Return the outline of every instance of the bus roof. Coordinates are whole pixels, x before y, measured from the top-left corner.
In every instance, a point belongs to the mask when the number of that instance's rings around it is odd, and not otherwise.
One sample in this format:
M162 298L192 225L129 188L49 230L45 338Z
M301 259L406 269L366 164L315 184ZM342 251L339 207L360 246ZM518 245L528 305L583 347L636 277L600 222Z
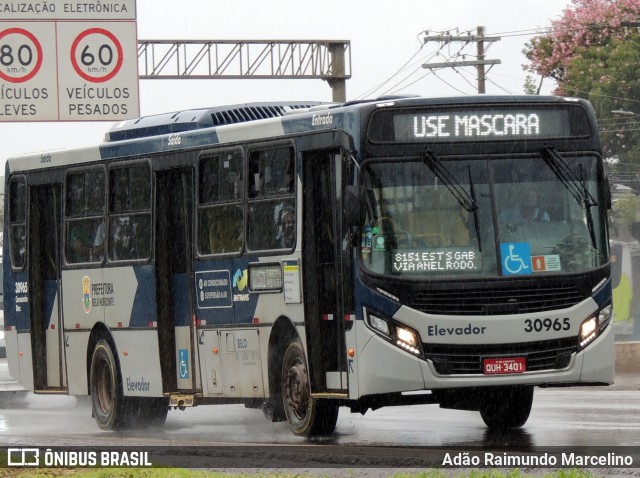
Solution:
M540 96L496 96L474 95L461 97L446 97L426 98L417 96L387 97L354 101L341 104L312 101L290 102L250 103L187 110L148 116L123 121L113 126L105 136L105 142L113 142L146 137L155 136L212 127L236 124L264 119L281 117L291 113L300 113L315 109L335 108L342 106L352 106L375 103L420 104L427 102L434 105L443 104L458 104L520 102L532 102L567 101L567 98Z
M42 169L56 166L78 164L113 158L152 154L165 151L279 136L289 133L320 129L340 128L351 122L339 116L359 113L361 109L373 109L385 106L407 107L418 106L461 106L477 104L544 103L578 102L586 104L586 100L549 96L521 95L517 96L501 95L473 95L454 97L389 97L354 101L340 104L314 101L251 103L195 109L148 116L123 121L114 125L106 134L104 143L91 147L30 154L7 159L7 174L19 171ZM329 113L337 119L330 123L314 119L318 114L325 115ZM179 135L178 141L172 141L172 135Z
M111 142L160 135L205 128L239 123L283 116L291 111L308 109L322 103L315 101L299 102L253 103L195 109L142 117L121 122L115 125L105 136L105 142Z

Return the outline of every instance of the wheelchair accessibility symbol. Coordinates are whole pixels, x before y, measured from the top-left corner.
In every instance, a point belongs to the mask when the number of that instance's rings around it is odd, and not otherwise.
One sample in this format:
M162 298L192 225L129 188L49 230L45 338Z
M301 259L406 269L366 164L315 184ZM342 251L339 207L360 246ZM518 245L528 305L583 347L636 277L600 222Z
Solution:
M519 275L532 274L532 268L530 247L528 243L500 243L501 250L503 275Z
M188 366L189 358L187 349L179 349L179 379L189 379L189 370Z

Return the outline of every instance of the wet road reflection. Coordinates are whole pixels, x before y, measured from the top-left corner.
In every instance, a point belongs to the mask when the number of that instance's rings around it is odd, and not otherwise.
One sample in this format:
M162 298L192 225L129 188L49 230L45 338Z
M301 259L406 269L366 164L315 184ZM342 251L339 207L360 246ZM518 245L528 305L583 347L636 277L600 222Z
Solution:
M335 436L317 442L353 446L483 446L491 448L514 447L577 446L640 446L640 413L640 391L586 389L536 389L531 417L522 429L499 433L488 430L477 412L445 410L433 405L384 408L364 415L352 414L345 408L341 409ZM0 409L0 438L5 445L85 445L199 445L260 443L265 444L305 444L305 440L292 435L285 423L268 423L260 410L247 409L240 405L203 406L183 411L170 411L165 427L157 429L137 430L120 433L100 431L91 416L91 411L87 402L64 396L35 396L30 394L20 406Z

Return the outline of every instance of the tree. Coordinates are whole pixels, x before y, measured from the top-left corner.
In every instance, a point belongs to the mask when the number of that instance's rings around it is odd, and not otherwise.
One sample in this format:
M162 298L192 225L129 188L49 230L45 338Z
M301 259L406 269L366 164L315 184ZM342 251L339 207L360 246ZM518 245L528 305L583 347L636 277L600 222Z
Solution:
M618 159L621 165L640 164L640 34L637 27L640 23L640 0L572 0L572 6L564 10L560 19L552 21L548 33L533 38L525 47L524 53L531 63L525 69L556 80L557 84L556 94L586 98L593 104L600 123L605 157ZM617 115L610 113L617 110L627 111L627 115Z
M640 0L572 0L573 7L563 10L563 16L551 22L551 26L548 33L533 38L525 47L524 53L531 62L529 70L556 80L561 88L564 82L568 80L567 70L570 63L581 51L589 48L607 45L612 40L623 40L628 32L626 25L637 21L640 17Z
M525 94L530 95L536 95L538 90L538 84L537 86L535 80L531 75L527 75L525 79L524 88L524 90Z

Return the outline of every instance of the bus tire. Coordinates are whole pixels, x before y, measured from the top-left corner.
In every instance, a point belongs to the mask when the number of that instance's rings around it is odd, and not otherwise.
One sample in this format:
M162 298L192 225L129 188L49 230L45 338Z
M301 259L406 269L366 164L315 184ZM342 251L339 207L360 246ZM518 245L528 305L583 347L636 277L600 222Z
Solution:
M133 403L129 403L130 412L135 416L135 425L139 427L159 427L165 424L169 409L169 399L162 397L138 397L132 398L130 397L126 400Z
M108 341L100 338L95 347L92 356L90 372L90 389L92 400L92 413L99 427L104 430L118 430L126 427L128 423L126 399L123 394L119 368L114 356L112 348Z
M520 428L525 424L530 414L532 406L534 390L533 386L525 386L521 387L499 387L484 396L480 406L480 414L486 426L492 429L501 429Z
M332 434L337 422L339 405L336 401L330 400L315 399L311 397L311 390L304 350L299 342L295 341L290 344L285 353L283 361L282 378L282 397L284 409L290 429L295 435L308 437L317 436L327 436Z

